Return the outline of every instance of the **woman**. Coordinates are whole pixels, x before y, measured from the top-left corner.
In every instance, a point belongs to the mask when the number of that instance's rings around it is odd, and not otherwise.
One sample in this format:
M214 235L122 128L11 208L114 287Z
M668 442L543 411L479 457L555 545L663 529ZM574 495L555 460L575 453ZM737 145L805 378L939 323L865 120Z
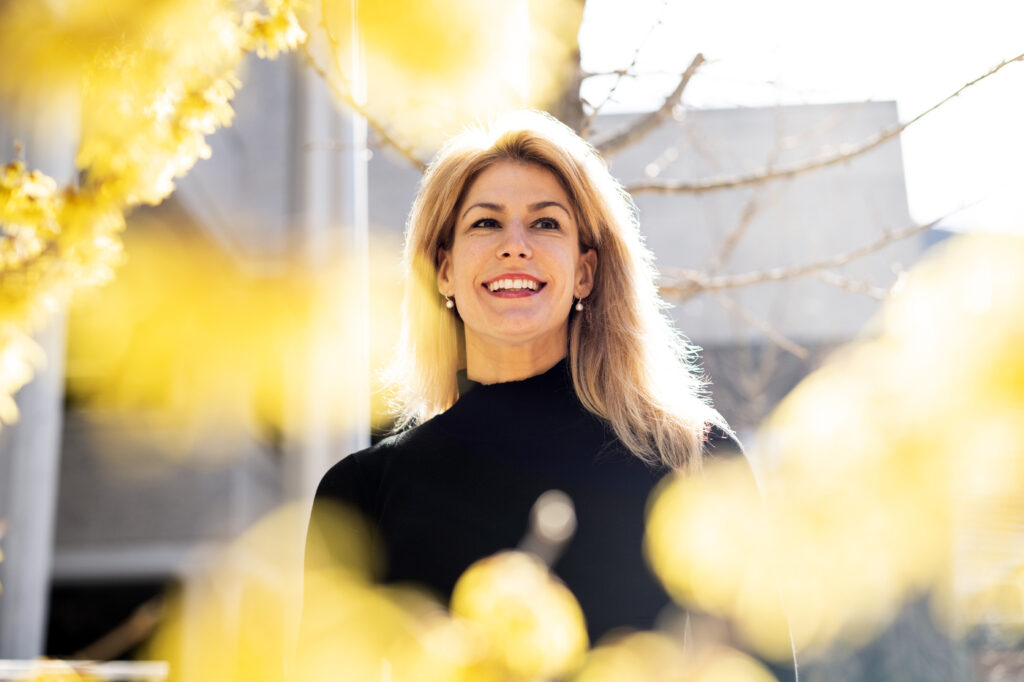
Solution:
M361 511L375 525L388 582L416 582L447 598L460 574L474 561L519 544L527 532L531 507L543 492L554 489L567 493L576 508L577 530L552 568L580 600L592 642L616 626L650 628L669 600L644 563L642 548L645 503L658 478L672 470L696 470L705 455L735 447L723 418L702 398L702 385L691 365L694 355L663 314L650 253L643 247L634 206L592 147L555 119L535 112L519 112L489 128L467 131L448 142L427 170L408 222L404 263L408 275L398 364L392 369L399 416L399 433L340 461L323 478L315 499L340 501Z

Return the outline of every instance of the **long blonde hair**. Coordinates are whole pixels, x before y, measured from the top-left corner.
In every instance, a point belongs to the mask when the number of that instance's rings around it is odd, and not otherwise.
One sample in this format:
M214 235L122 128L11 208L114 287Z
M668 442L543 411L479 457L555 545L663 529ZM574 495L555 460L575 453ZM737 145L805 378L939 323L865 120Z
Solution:
M568 195L578 224L581 249L594 248L598 254L595 284L583 311L570 313L568 341L569 366L576 393L586 409L606 420L626 447L641 459L679 469L699 469L704 436L711 424L730 431L721 416L706 402L704 382L695 370L696 350L672 327L658 293L652 255L642 242L634 203L590 144L552 117L532 110L507 115L490 126L472 128L452 138L438 153L426 171L407 222L404 261L406 280L401 335L395 361L388 373L398 418L397 429L420 422L448 409L459 398L455 371L465 366L464 329L458 315L446 308L436 285L438 248L451 248L458 205L481 170L501 161L535 164L552 171Z

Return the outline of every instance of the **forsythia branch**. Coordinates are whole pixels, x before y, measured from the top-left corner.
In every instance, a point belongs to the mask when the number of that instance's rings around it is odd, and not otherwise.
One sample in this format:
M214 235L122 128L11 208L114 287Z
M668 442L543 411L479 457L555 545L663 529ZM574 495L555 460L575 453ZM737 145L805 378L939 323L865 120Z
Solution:
M304 47L304 53L308 66L316 72L331 89L335 96L358 115L363 117L369 126L378 136L384 144L393 148L413 166L422 172L427 169L427 162L419 157L410 145L405 144L392 135L385 126L374 117L353 97L351 93L344 90L323 70L309 52L308 47Z
M120 232L124 229L126 211L141 203L158 204L174 190L173 181L210 153L204 137L230 124L233 113L230 103L239 84L237 72L247 51L271 58L306 39L288 0L267 0L267 13L238 16L229 5L213 7L182 0L172 13L147 16L131 25L137 29L93 42L83 37L84 66L74 60L81 83L83 114L81 140L76 161L83 180L58 190L56 181L16 160L0 170L0 424L15 422L18 415L13 396L27 382L45 359L30 335L55 303L78 289L108 282L121 256ZM10 21L26 23L21 28L59 43L67 39L46 8L19 13ZM195 16L204 18L203 29L196 29ZM0 21L4 20L7 7L0 4ZM130 9L141 14L150 9Z

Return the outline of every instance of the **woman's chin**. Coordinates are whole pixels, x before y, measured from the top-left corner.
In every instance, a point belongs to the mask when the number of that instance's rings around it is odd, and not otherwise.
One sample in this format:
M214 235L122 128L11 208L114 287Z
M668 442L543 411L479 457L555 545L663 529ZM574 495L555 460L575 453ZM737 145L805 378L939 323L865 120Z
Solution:
M477 341L482 345L490 345L508 347L524 347L535 346L540 347L557 345L561 348L565 347L567 336L567 322L561 325L546 325L531 319L506 319L486 330L477 330L476 334L467 330L467 337L471 334L477 337Z

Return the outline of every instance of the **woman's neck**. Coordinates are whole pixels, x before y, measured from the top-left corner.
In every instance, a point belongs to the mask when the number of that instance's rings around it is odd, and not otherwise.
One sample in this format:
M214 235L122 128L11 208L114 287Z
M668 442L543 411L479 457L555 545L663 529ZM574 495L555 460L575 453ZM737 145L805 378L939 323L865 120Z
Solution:
M467 369L466 376L470 379L481 384L490 384L521 380L544 373L550 369L567 355L566 344L552 345L544 345L512 346L476 343L467 337L466 350Z

